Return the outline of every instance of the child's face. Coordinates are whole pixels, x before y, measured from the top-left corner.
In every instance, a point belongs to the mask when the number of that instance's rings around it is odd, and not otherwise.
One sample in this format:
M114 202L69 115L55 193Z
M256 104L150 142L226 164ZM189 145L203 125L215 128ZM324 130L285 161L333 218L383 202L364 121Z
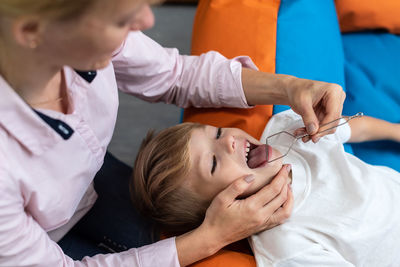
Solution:
M210 126L193 130L189 144L189 149L191 166L186 186L198 193L203 198L210 200L235 180L246 175L254 174L255 179L250 187L242 196L247 196L257 191L265 185L269 183L274 176L278 173L282 166L282 161L278 160L268 163L266 149L270 149L269 154L275 158L279 156L280 152L261 143L240 129L232 128L218 128ZM251 150L246 157L246 150Z

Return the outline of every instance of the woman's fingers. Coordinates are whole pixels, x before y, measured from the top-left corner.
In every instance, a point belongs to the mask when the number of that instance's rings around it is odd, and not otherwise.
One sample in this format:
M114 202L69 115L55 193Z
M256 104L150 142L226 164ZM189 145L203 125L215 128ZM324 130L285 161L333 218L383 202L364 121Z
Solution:
M255 223L258 227L257 232L267 229L270 229L280 224L287 219L288 219L291 213L293 205L293 196L288 181L288 174L290 171L290 165L284 165L273 181L251 197L248 198L249 201L257 201L255 206L258 210L258 212L254 212Z
M341 87L338 87L337 90L332 90L332 92L331 93L326 95L324 99L325 105L321 108L324 114L320 120L321 125L328 123L332 121L341 117L343 106L346 96L345 92L343 91Z
M345 94L343 90L339 85L335 84L323 83L319 89L322 93L320 99L316 98L313 104L313 108L316 115L318 119L319 126L332 121L340 117L342 112L344 100L345 98ZM322 136L326 134L324 133Z
M264 229L269 229L283 221L290 216L292 204L291 194L288 194L288 173L291 169L285 164L271 183L260 190L256 194L244 199L238 199L249 187L254 180L254 176L243 177L236 180L214 198L210 206L207 210L205 218L201 227L207 229L207 233L211 234L218 244L227 244L247 237Z
M290 191L289 186L285 185L282 189L280 193L265 206L259 209L254 215L253 222L255 226L256 232L259 232L263 230L272 228L279 224L282 221L286 219L290 215L283 214L282 210L285 203L288 197L288 191ZM275 214L275 213L279 212L280 216Z
M304 122L306 131L310 135L302 138L303 142L307 142L311 139L316 144L323 136L334 133L336 130L335 126L340 122L338 121L334 121L341 117L344 102L346 95L340 86L336 84L332 84L316 81L313 83L314 98L311 105L309 99L312 95L307 95L298 99L302 99L296 106L299 108L293 109L302 116Z
M249 209L249 204L244 200L238 200L237 197L244 193L254 180L254 176L246 176L248 177L243 177L236 180L214 198L206 212L205 220L203 222L202 227L208 228L207 233L213 233L215 240L220 240L216 242L225 245L244 238L258 231L259 225L255 224L252 216L261 212L258 210L253 210Z
M288 185L285 185L282 189L279 195L278 195L266 205L263 208L261 213L259 215L263 217L263 225L261 225L262 229L269 228L273 227L274 226L279 222L271 220L271 217L279 210L280 210L287 200L289 187Z
M243 177L238 179L232 183L225 189L221 192L214 198L213 203L215 202L216 205L228 206L236 200L236 198L243 194L253 181L254 179L254 175L248 175L250 176Z
M326 135L334 133L336 131L336 127L330 130L324 131L325 130L332 127L337 125L339 122L329 123L341 117L343 106L344 101L346 96L342 88L338 85L330 84L330 88L328 87L325 94L323 96L315 109L319 122L319 133L312 136L312 139L314 143L318 142L320 138ZM322 126L326 124L326 127Z
M309 135L305 135L307 134L307 131L305 127L301 127L303 128L299 128L295 130L293 134L294 134L294 136L298 137L304 135L306 136L302 137L302 141L305 143L309 141L310 139L311 141L311 137Z
M281 192L282 196L277 196L284 198L283 194L287 193L286 200L283 205L274 212L270 217L266 223L265 228L261 229L263 230L272 228L283 223L290 217L293 207L294 200L293 196L293 192L288 184L288 189ZM271 208L267 206L265 208L265 213L267 217L271 212Z
M321 125L327 123L340 117L342 112L345 94L341 86L337 84L322 82L297 78L292 79L287 92L288 94L289 104L295 112L302 116L308 134L310 134L313 142L317 142L322 136L335 132L335 129L330 130L319 134L317 134Z
M293 134L297 137L303 135L307 134L306 128L305 127L301 127L301 128L296 129Z
M317 116L313 108L312 102L311 101L309 102L303 103L301 106L304 108L300 109L300 116L301 114L303 120L308 134L312 135L316 133L317 133L319 125Z
M284 165L278 173L269 184L265 186L256 193L248 198L247 200L254 203L258 207L262 207L266 205L276 198L280 194L282 190L288 183L288 177L290 170L290 165ZM274 205L270 205L273 210L271 213L280 207L284 203L284 199L281 203L274 202Z

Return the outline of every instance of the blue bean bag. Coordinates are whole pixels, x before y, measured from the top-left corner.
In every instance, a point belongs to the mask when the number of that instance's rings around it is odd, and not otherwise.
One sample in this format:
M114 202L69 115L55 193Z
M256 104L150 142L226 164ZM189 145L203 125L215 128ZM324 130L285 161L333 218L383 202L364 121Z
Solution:
M276 73L293 75L297 77L340 84L346 91L345 83L344 64L344 55L342 43L342 38L336 13L335 5L333 0L282 0L278 16L276 58ZM281 112L290 108L289 106L279 105L275 105L273 109L273 114ZM345 148L347 152L352 153L352 147L346 143Z
M347 96L344 107L344 114L351 114L361 111L366 115L386 120L392 122L400 123L400 36L382 32L361 32L359 33L349 33L342 36L345 58L345 79L347 91ZM400 144L395 142L387 141L378 141L376 142L369 142L351 145L355 155L368 163L376 165L384 165L400 171Z
M276 56L276 73L290 74L298 77L336 83L340 84L347 94L343 112L344 115L352 115L358 112L362 112L367 115L383 119L388 121L400 123L400 56L400 36L380 31L341 34L333 0L297 0L282 0L278 16ZM400 171L400 144L389 141L379 141L345 145L346 151L355 155L368 163L378 165L384 165ZM288 106L275 105L273 112L275 114L289 108Z

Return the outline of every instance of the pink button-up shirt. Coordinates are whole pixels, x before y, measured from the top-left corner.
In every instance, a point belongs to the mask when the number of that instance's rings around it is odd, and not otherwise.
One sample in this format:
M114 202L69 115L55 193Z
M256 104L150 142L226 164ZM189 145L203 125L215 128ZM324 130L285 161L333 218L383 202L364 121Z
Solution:
M93 178L102 165L104 156L115 126L118 104L117 88L148 101L162 101L182 106L226 106L247 107L241 83L241 66L256 68L248 57L239 57L229 61L218 53L211 52L198 57L179 55L177 50L163 48L140 32L132 32L113 58L112 63L104 69L98 71L95 79L89 84L74 71L66 66L63 70L65 75L70 106L66 114L50 110L40 110L43 114L64 121L76 131L69 140L64 140L37 115L15 92L0 75L0 266L179 266L174 238L167 239L145 247L135 248L119 253L87 257L78 262L66 256L56 242L92 207L97 196L92 185Z

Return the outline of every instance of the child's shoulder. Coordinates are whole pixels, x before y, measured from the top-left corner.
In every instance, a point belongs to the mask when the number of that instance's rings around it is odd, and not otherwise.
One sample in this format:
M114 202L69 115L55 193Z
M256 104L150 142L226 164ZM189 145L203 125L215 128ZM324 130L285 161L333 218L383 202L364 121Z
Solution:
M301 116L296 113L291 109L284 111L276 114L272 116L268 124L277 124L285 125L289 126L293 124L297 124L297 127L300 123L300 127L303 127L304 125Z
M302 120L301 116L296 113L291 109L284 111L276 114L272 116L270 120L268 122L264 130L262 135L261 140L263 140L268 136L277 132L282 131L288 131L290 132L302 127L304 127L304 124Z

